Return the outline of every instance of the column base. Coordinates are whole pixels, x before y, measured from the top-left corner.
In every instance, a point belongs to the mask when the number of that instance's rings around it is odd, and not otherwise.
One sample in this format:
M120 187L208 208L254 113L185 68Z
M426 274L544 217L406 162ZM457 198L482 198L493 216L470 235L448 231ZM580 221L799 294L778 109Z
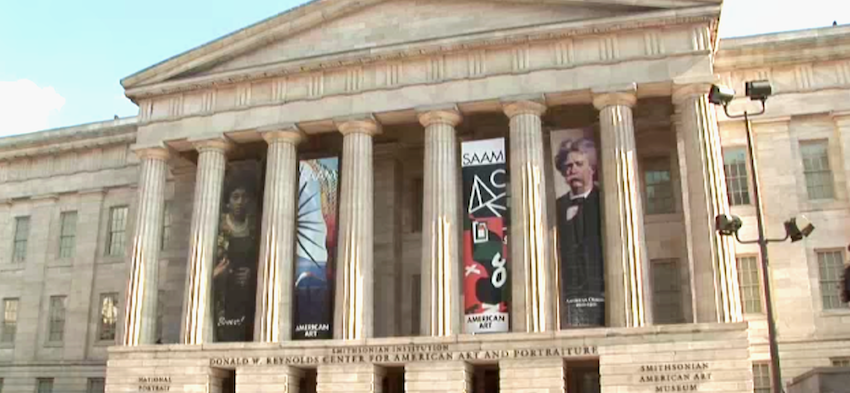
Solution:
M422 363L412 363L405 366L405 393L442 392L467 393L472 391L472 365L462 361L452 362Z
M500 383L499 389L500 393L564 393L566 389L566 379L565 366L563 358L544 358L540 359L511 359L499 361Z

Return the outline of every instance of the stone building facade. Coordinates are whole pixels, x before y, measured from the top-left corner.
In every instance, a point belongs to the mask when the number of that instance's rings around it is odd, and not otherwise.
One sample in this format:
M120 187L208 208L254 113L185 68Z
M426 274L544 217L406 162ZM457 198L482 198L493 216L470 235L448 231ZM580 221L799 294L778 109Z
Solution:
M742 239L756 236L744 126L707 103L708 87L719 80L742 91L743 81L769 78L776 89L765 114L753 120L768 233L779 236L785 219L804 213L818 229L803 242L771 245L771 277L785 380L817 367L850 364L850 336L842 327L850 312L836 296L848 239L850 151L850 27L837 27L719 41L720 0L464 1L317 0L155 65L122 80L126 95L139 105L139 116L0 139L0 336L0 392L127 392L150 391L201 392L565 392L763 391L769 357L757 249L715 234L713 216L729 212L743 218ZM505 138L510 218L507 252L509 332L473 335L467 320L464 221L470 210L462 201L462 149L469 142ZM604 326L578 329L565 323L559 239L561 171L553 161L554 134L583 129L597 142L604 284ZM300 340L294 324L300 202L299 160L339 157L336 246L329 339ZM261 163L262 210L257 212L256 299L248 342L218 342L216 280L223 248L219 229L227 218L230 164L247 161ZM750 104L739 98L730 109L737 112Z

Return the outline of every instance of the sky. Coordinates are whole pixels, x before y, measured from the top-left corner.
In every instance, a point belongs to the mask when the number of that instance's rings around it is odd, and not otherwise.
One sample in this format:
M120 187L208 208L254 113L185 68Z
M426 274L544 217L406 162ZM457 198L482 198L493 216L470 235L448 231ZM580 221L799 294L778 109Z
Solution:
M301 4L306 0L259 0L239 2L220 0L149 0L142 2L122 0L30 0L26 1L0 0L0 137L109 119L116 115L120 117L135 116L138 108L123 95L120 79L173 56ZM725 0L720 31L722 38L828 26L835 20L840 24L850 24L850 0Z

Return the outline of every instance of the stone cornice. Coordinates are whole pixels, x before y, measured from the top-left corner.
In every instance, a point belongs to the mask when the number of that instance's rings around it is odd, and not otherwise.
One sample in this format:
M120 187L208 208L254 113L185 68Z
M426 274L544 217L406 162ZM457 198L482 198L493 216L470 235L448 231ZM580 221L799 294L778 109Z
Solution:
M516 44L613 33L619 31L649 28L668 28L673 25L681 25L699 23L715 23L721 8L716 5L698 7L651 12L611 18L553 23L528 27L522 27L442 38L413 43L405 43L334 53L314 58L264 65L214 74L197 76L174 80L151 76L144 83L131 79L148 72L153 72L157 66L122 81L126 89L125 93L131 100L186 91L223 84L228 84L279 76L307 73L407 58L472 51L488 48ZM236 54L222 53L217 56L226 59L233 58ZM189 74L193 68L182 66L180 74ZM180 57L171 60L177 61Z
M62 139L54 140L46 139L32 147L23 147L12 150L0 151L0 161L5 161L28 157L33 157L58 154L65 152L95 148L120 144L128 144L136 141L136 134L135 129L131 132L115 135L65 142L63 143Z

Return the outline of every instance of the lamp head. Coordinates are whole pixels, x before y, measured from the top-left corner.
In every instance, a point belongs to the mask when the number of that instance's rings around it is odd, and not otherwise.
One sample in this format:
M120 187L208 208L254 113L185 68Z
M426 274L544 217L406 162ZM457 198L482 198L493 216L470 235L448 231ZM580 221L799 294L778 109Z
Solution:
M736 234L738 230L742 227L742 220L737 216L721 214L715 217L715 228L720 234L724 236L728 236Z
M768 97L772 95L772 86L768 80L761 80L757 81L752 81L746 82L745 86L746 94L751 100L756 101L766 101Z
M735 93L734 89L721 85L712 85L712 87L708 97L709 101L710 102L715 105L719 105L726 106L734 99Z
M799 219L795 217L788 220L784 224L787 236L791 239L792 242L797 242L809 236L814 230L813 224L804 216L800 216Z

